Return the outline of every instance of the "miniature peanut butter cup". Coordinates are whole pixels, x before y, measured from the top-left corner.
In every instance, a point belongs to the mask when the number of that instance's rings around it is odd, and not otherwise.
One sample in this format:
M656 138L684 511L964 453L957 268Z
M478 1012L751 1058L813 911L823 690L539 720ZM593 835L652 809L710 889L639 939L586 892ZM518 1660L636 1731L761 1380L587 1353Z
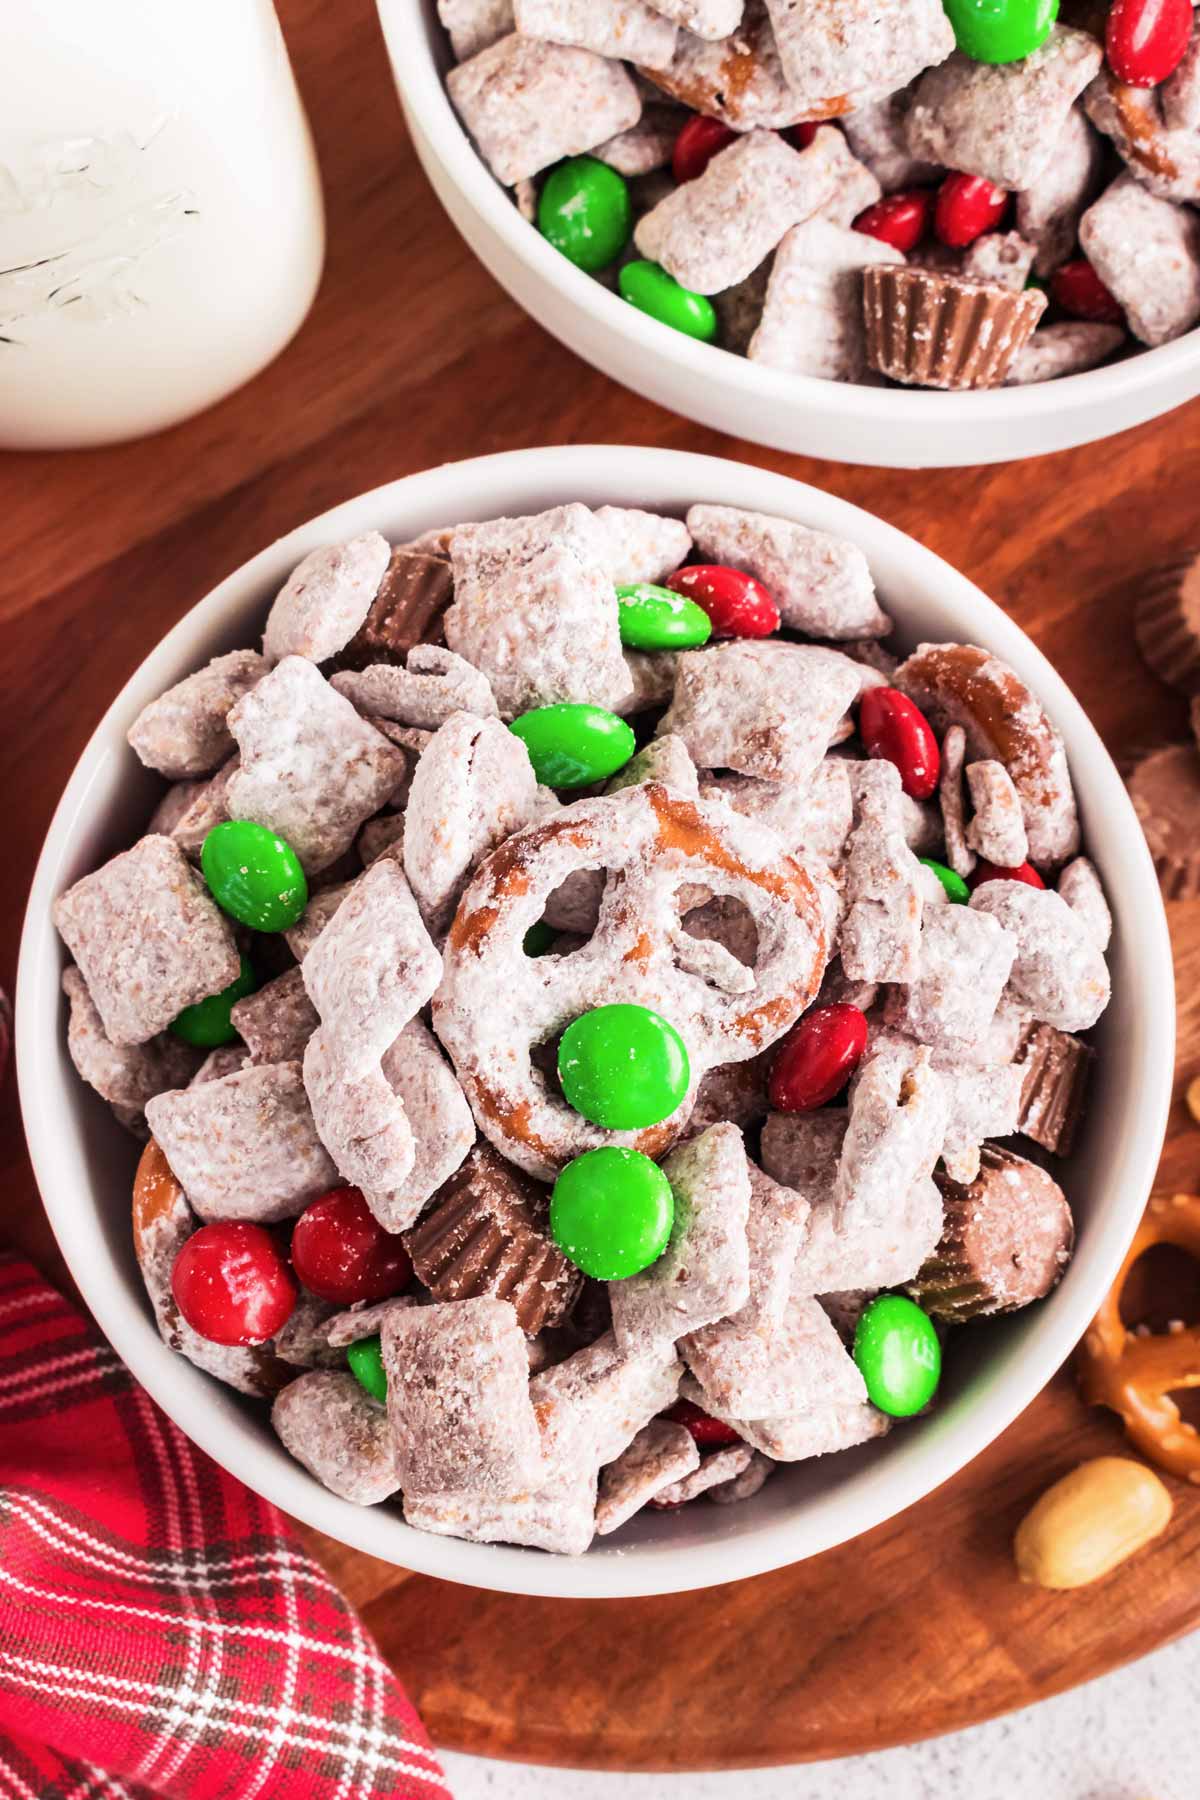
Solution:
M1017 1128L1045 1149L1059 1155L1069 1155L1083 1113L1093 1051L1078 1038L1042 1022L1031 1027L1022 1044L1016 1060L1024 1072Z
M943 1238L907 1290L933 1317L955 1323L1020 1307L1047 1295L1060 1279L1070 1259L1074 1238L1073 1218L1061 1188L1046 1171L1001 1146L988 1143L982 1147L980 1174L966 1186L935 1170L935 1178L944 1200Z
M1171 900L1200 897L1200 756L1194 743L1168 746L1141 759L1127 779L1127 786L1154 862L1164 897Z
M523 1330L530 1336L564 1321L576 1297L581 1279L548 1235L546 1190L498 1155L489 1145L479 1144L439 1191L431 1211L404 1239L417 1274L438 1300L453 1301L488 1295L510 1301Z
M441 642L441 619L454 593L450 565L441 557L400 546L393 550L376 595L360 628L335 659L338 670L359 670L380 662L401 662L417 644Z
M1016 292L999 285L969 280L946 272L880 263L864 270L863 303L868 365L901 384L956 390L992 387L1003 383L1018 353L1028 341L1048 301L1036 287Z
M1200 695L1200 557L1189 557L1150 572L1145 578L1132 615L1139 652L1150 669L1167 685L1189 696Z

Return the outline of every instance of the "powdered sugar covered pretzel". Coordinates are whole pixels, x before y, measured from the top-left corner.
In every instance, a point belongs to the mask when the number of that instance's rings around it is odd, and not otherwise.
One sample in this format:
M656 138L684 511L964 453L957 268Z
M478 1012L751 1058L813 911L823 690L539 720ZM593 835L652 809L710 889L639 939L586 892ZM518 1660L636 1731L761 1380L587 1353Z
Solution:
M289 654L229 714L229 724L241 752L241 765L228 784L226 800L231 817L253 820L280 834L292 846L308 874L321 871L349 849L360 826L383 805L406 773L406 755L359 717L351 703L333 690L308 659Z
M1031 691L1007 665L979 646L955 644L921 645L896 672L895 685L908 693L939 727L960 724L965 731L966 749L973 759L993 759L1004 765L1020 796L1031 859L1040 866L1058 866L1076 852L1079 844L1078 814L1062 738Z
M799 866L780 854L778 839L743 819L688 801L651 782L596 801L584 800L507 841L478 872L464 896L445 947L445 974L434 1004L434 1027L449 1051L481 1129L503 1154L534 1175L549 1177L574 1155L600 1142L627 1141L647 1153L662 1153L683 1126L692 1094L666 1121L635 1135L601 1133L558 1100L531 1062L530 1052L591 1006L625 1000L652 1007L672 1022L688 1046L693 1090L708 1067L749 1058L781 1035L812 999L825 961L825 933L813 881ZM756 921L759 953L752 993L722 996L677 965L670 933L679 916L678 889L693 882L743 901ZM593 866L610 870L595 935L571 957L522 960L524 935L540 916L547 896L576 868Z
M409 651L406 667L382 663L332 675L330 685L349 699L362 714L390 719L405 726L436 730L458 711L482 717L496 717L497 707L486 675L444 646L419 645Z
M457 712L440 727L421 756L414 774L406 808L403 853L405 871L429 928L438 934L444 931L473 869L493 848L533 819L537 808L537 782L525 745L496 719L481 719L467 712Z
M1067 1032L1084 1030L1095 1024L1111 996L1110 976L1100 947L1071 907L1055 891L1030 888L1021 881L987 881L972 896L970 909L992 915L1014 939L1017 947L1010 979L1011 992L1037 1019Z
M575 155L637 123L643 103L623 64L590 51L512 35L500 39L449 73L447 86L452 102L496 178L506 186L533 175L564 157Z
M1200 147L1194 126L1174 127L1166 117L1163 87L1143 88L1123 85L1110 70L1105 70L1090 86L1083 100L1092 125L1112 139L1131 173L1143 190L1162 200L1191 204L1200 198Z
M268 662L255 651L236 650L213 659L204 668L185 678L142 709L126 737L142 763L174 781L212 773L235 748L226 720L235 703L267 673Z
M778 517L723 505L699 504L689 508L687 523L700 559L745 570L767 586L779 608L783 624L796 631L834 641L884 636L891 630L891 621L878 605L869 566L861 548L845 539Z
M366 617L388 566L392 550L379 532L373 530L347 543L315 549L301 561L272 605L264 633L264 655L273 664L292 654L317 662L325 661L343 648L356 633Z

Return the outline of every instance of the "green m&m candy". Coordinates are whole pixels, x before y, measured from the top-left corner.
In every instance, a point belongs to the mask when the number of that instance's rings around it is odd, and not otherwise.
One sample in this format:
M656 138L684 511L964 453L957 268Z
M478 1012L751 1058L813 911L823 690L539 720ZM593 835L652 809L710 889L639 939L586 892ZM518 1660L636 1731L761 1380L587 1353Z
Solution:
M943 6L954 32L958 50L977 63L1002 64L1024 59L1043 44L1049 35L1058 13L1058 0L943 0Z
M965 881L951 869L931 858L921 857L919 861L936 875L951 902L958 904L968 904L970 897L970 893Z
M381 1358L381 1340L378 1334L348 1345L346 1353L349 1368L364 1389L376 1400L387 1401L387 1381Z
M525 955L531 958L538 958L550 952L556 935L544 920L538 920L526 932L523 939L523 950Z
M667 1177L651 1159L632 1149L606 1146L583 1153L562 1170L552 1192L550 1208L551 1235L565 1256L585 1273L599 1280L623 1279L637 1274L657 1260L668 1243L674 1219L674 1198Z
M613 1004L592 1009L574 1020L561 1035L558 1052L558 1073L566 1102L585 1118L610 1130L638 1130L666 1119L679 1106L687 1092L690 1073L687 1049L675 1028L656 1012L636 1004Z
M306 908L308 896L307 882L296 853L284 839L253 821L236 820L218 824L206 835L201 852L201 867L207 886L220 907L236 920L261 932L282 932L296 923Z
M242 955L240 974L224 990L186 1008L171 1022L171 1033L188 1044L209 1050L232 1042L238 1035L230 1017L232 1007L237 1001L256 990L258 984L256 975L248 959Z
M633 755L637 744L632 729L617 715L590 704L564 702L527 711L513 721L509 729L525 743L538 782L553 788L572 788L587 785L615 774Z
M898 1418L918 1413L930 1402L938 1386L941 1369L941 1347L932 1321L920 1307L902 1294L883 1295L869 1303L858 1320L852 1353L868 1390L869 1400L881 1411Z
M627 184L617 171L595 157L580 154L561 163L545 179L538 204L537 225L543 236L575 265L588 272L596 272L615 261L628 243L632 224L632 212Z
M708 298L683 287L658 264L648 261L632 261L621 269L618 279L619 293L630 305L674 329L706 343L713 343L717 337L718 325L716 312Z
M712 623L707 613L693 601L673 590L648 583L617 586L621 642L628 647L645 651L689 649L705 644L711 635Z

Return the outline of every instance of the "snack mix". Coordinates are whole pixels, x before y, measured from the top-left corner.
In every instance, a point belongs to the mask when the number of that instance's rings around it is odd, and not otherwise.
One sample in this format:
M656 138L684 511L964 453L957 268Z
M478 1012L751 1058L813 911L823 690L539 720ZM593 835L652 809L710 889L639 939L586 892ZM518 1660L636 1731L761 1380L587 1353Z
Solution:
M1200 319L1200 34L1189 0L1065 0L1009 0L577 0L437 0L455 62L447 77L448 96L487 166L548 243L641 311L679 331L779 371L846 382L959 390L1051 380L1181 336Z
M365 1505L390 1501L427 1531L577 1554L641 1510L750 1498L779 1465L865 1444L932 1402L952 1326L1033 1303L1055 1287L1073 1250L1072 1211L1051 1169L1072 1148L1092 1055L1085 1037L1108 1003L1108 907L1081 838L1062 738L1018 676L982 647L924 643L898 661L867 562L857 545L781 518L705 503L678 517L572 502L535 516L459 524L392 548L377 532L308 554L270 606L261 648L222 655L146 707L127 733L137 757L169 782L140 839L59 897L54 918L67 947L68 1048L79 1072L145 1146L134 1187L133 1241L160 1330L172 1348L244 1392L268 1398L283 1445L337 1495Z

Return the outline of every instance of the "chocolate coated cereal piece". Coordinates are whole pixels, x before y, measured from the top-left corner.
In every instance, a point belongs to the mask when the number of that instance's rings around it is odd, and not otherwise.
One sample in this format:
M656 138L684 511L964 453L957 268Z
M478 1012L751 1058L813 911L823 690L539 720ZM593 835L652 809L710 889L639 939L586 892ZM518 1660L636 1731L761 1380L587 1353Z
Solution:
M675 140L679 132L682 116L681 111L675 104L664 99L660 102L650 101L644 106L641 118L636 125L597 146L589 153L629 179L666 169L670 164ZM528 215L532 223L536 216L536 204Z
M839 123L854 154L874 175L885 193L934 183L942 173L938 165L915 158L909 152L906 139L906 121L912 98L911 89L902 91L854 108L839 119Z
M399 1186L388 1192L375 1188L365 1196L374 1215L387 1230L397 1232L409 1226L427 1202L462 1163L475 1140L475 1126L467 1101L433 1034L418 1016L409 1021L382 1059L382 1075L402 1105L413 1134L413 1162Z
M437 0L438 16L449 34L456 59L460 62L467 61L512 32L514 28L512 0Z
M851 980L905 982L916 978L923 906L920 864L907 846L901 821L899 773L893 764L878 760L852 766L858 821L848 841L844 872L844 894L847 907L839 946L843 969Z
M724 1505L737 1503L751 1498L758 1493L775 1471L777 1464L770 1458L755 1449L750 1461L738 1474L715 1485L707 1490L706 1497L711 1501Z
M941 1155L943 1167L952 1179L970 1183L978 1173L982 1146L989 1139L1008 1136L1017 1130L1021 1109L1022 1073L1015 1063L981 1068L968 1068L949 1054L942 1057L940 1072L949 1089L950 1113Z
M773 783L737 775L708 776L701 784L701 794L706 800L718 799L745 816L759 821L777 832L787 852L803 863L840 864L853 823L853 797L848 763L842 758L827 756L818 766L806 787Z
M305 1206L336 1183L338 1172L317 1135L298 1062L261 1067L250 1066L224 1078L155 1097L146 1104L147 1120L194 1211L204 1220L247 1220L268 1224L298 1216Z
M303 961L343 901L354 887L354 881L332 885L310 894L309 902L299 921L284 934L286 943L299 963Z
M1196 130L1200 125L1200 31L1193 29L1190 41L1182 59L1174 71L1161 86L1159 94L1165 124L1172 131Z
M732 353L744 355L760 321L774 258L773 250L744 280L712 296L712 303L718 319L718 340L721 346Z
M186 815L198 796L209 785L206 779L200 778L172 783L165 791L151 815L146 828L146 835L171 836L177 823Z
M720 40L731 36L741 23L745 0L655 0L655 10L696 36L709 40Z
M384 856L388 856L402 863L405 822L403 812L381 814L364 825L356 841L355 848L365 869Z
M444 931L475 868L497 846L531 821L535 815L537 780L525 745L497 719L481 719L467 712L457 712L440 727L417 763L408 799L403 852L404 867L423 916L432 932Z
M999 232L985 232L964 251L959 271L963 277L1020 292L1025 289L1035 256L1035 246L1017 231Z
M267 661L254 651L237 650L215 658L142 709L126 737L142 763L174 781L212 773L235 749L226 721L231 708L267 671ZM161 827L165 836L170 825Z
M452 102L496 178L506 186L536 174L561 158L581 153L636 124L643 108L640 95L621 63L586 50L543 42L513 34L495 43L449 73L446 83Z
M699 781L696 767L681 738L669 734L653 740L630 760L607 785L606 792L613 793L628 787L651 781L658 782L675 792L694 800L699 798Z
M782 623L793 630L837 641L887 635L893 623L878 606L870 570L862 550L845 539L785 519L723 505L703 504L691 507L686 521L702 561L721 563L746 571L765 585L780 609Z
M958 51L921 77L907 121L907 141L911 154L982 177L1006 189L1026 189L1039 179L1054 158L1056 140L1074 103L1102 65L1103 49L1089 33L1057 24L1041 47L1019 61L1000 64L977 63Z
M393 1457L387 1411L363 1389L353 1374L313 1369L290 1383L277 1398L272 1409L272 1424L286 1449L335 1495L358 1505L374 1505L388 1498L399 1489Z
M684 286L698 293L712 294L735 285L751 273L791 227L822 209L837 193L838 175L834 159L816 145L800 153L772 131L752 131L714 156L700 176L680 186L637 223L634 240L641 255L660 264Z
M489 1293L512 1303L522 1330L529 1336L562 1324L578 1296L582 1278L563 1256L548 1233L548 1193L485 1144L476 1145L463 1164L435 1194L433 1207L404 1240L417 1274L438 1300L453 1301Z
M658 729L681 736L698 767L731 769L769 781L804 783L820 764L839 722L860 691L860 679L853 663L835 651L772 641L735 640L710 649L682 653L679 659L674 700Z
M1079 373L1099 366L1127 341L1127 335L1122 326L1082 320L1064 320L1036 330L1027 344L1018 353L1007 378L1009 385L1030 384Z
M1017 950L1010 978L1010 992L1039 1020L1069 1032L1087 1029L1094 1025L1108 1004L1111 990L1109 972L1098 944L1065 900L1051 890L1038 890L1016 880L992 880L979 887L971 897L971 910L988 913L1002 924L1016 942Z
M240 765L240 758L235 754L208 780L199 784L188 806L179 815L169 830L169 836L190 859L198 862L203 843L210 830L229 819L228 788Z
M736 31L718 41L684 29L679 32L674 56L668 66L645 72L655 84L686 107L723 121L741 133L757 128L783 128L806 116L784 75L763 0L746 0L744 16Z
M673 1150L661 1164L675 1199L674 1225L666 1248L658 1260L642 1273L610 1285L613 1326L618 1345L628 1353L644 1345L673 1343L686 1333L738 1310L749 1297L749 1255L747 1237L750 1178L740 1132L731 1124L718 1125Z
M113 1108L129 1109L140 1117L147 1101L160 1092L187 1086L200 1061L199 1053L168 1032L137 1045L115 1046L105 1033L101 1019L79 970L72 966L62 972L62 989L69 1002L67 1037L68 1050L78 1074Z
M616 710L631 697L632 680L621 649L618 604L609 570L610 539L605 527L582 505L570 504L539 515L459 528L451 543L456 597L444 620L447 644L488 676L502 718L509 720L527 709L559 702L586 702Z
M684 1504L719 1485L727 1484L744 1474L751 1464L755 1453L746 1445L730 1445L707 1456L693 1472L663 1488L657 1497L665 1503L673 1505Z
M1061 1188L1046 1171L999 1145L984 1145L980 1175L966 1188L944 1176L937 1177L945 1202L945 1223L941 1243L908 1289L927 1312L949 1322L1014 1310L1048 1294L1061 1278L1070 1259L1075 1235L1071 1212Z
M303 980L326 1034L353 1074L377 1063L393 1041L436 990L441 974L441 961L428 936L404 875L394 862L385 858L363 874L356 882L302 962Z
M444 613L452 597L453 585L448 556L401 545L394 549L375 597L361 626L334 660L339 670L358 670L383 662L399 662L426 639L440 639Z
M1079 856L1062 869L1057 884L1057 891L1081 920L1102 952L1107 950L1112 937L1113 921L1097 869L1087 856Z
M899 996L899 1028L919 1042L949 1053L968 1051L989 1027L1011 972L1017 948L1016 940L992 917L982 926L985 915L965 906L943 906L923 920L916 977Z
M673 693L676 674L678 652L642 652L628 651L625 656L626 673L631 686L631 694L621 697L614 709L623 714L636 714L668 705Z
M393 1312L383 1323L380 1345L387 1379L387 1410L394 1438L396 1469L401 1487L414 1493L468 1492L501 1496L536 1486L545 1473L534 1410L530 1400L525 1342L513 1308L504 1300L485 1296Z
M604 57L634 61L651 68L669 63L675 49L676 27L643 0L514 0L516 27L522 35L557 44L574 45Z
M954 32L939 0L877 0L867 7L852 0L766 0L784 72L806 117L841 113L868 100L890 95L931 66L942 62L954 49Z
M596 1514L596 1532L603 1537L617 1529L664 1489L699 1469L700 1457L695 1441L685 1427L667 1420L654 1419L641 1430L616 1460L601 1471Z
M745 1441L776 1462L797 1462L847 1449L887 1434L893 1421L866 1401L846 1405L822 1408L811 1413L750 1421L731 1420L725 1421L744 1436Z
M967 842L978 854L996 867L1016 868L1025 862L1028 854L1028 843L1019 795L1004 765L994 760L982 760L966 765L965 776L975 814L967 828Z
M881 185L870 169L853 154L842 131L833 125L820 125L807 148L815 151L831 165L833 176L833 188L831 196L818 216L837 226L848 229L862 210L878 201L882 195Z
M1072 106L1054 146L1053 156L1037 179L1016 195L1016 227L1022 238L1036 246L1033 270L1044 278L1072 255L1082 214L1102 186L1104 162L1103 141L1092 128L1081 106Z
M142 1154L134 1181L131 1224L134 1251L163 1342L203 1370L248 1395L269 1397L294 1376L294 1370L274 1355L270 1345L221 1346L199 1335L180 1315L170 1280L177 1255L197 1227L197 1220L159 1145L151 1138Z
M343 544L321 547L309 553L298 565L271 606L264 634L264 654L272 665L294 654L315 662L324 662L342 649L362 626L392 556L386 540L375 530Z
M1017 1128L1036 1143L1055 1154L1069 1156L1082 1115L1094 1052L1077 1038L1044 1023L1031 1026L1014 1065L1022 1077Z
M223 990L235 980L241 967L230 926L175 842L163 836L147 836L72 886L53 903L53 921L75 960L111 1044L122 1047L145 1043L165 1029L184 1008Z
M362 714L392 720L403 725L436 731L457 711L483 717L495 717L497 709L486 675L443 646L421 645L410 651L405 669L395 664L377 663L362 670L334 673L330 685L349 699Z
M360 826L381 807L406 773L405 754L359 717L351 703L332 689L308 659L290 654L235 707L228 721L241 750L241 766L228 785L227 802L231 817L253 820L282 836L295 851L307 873L318 873L349 849Z
M235 1004L230 1015L232 1024L247 1046L253 1064L269 1064L302 1060L306 1044L319 1022L319 1016L308 995L300 967L292 968Z
M1156 197L1129 174L1124 174L1084 213L1080 228L1080 244L1099 277L1123 308L1131 331L1142 343L1153 346L1172 341L1200 321L1200 222L1192 210Z
M691 537L687 525L680 519L634 508L603 506L595 510L593 518L603 537L603 555L614 585L629 585L646 582L658 585L685 561L691 548Z
M729 1121L744 1129L757 1124L766 1116L768 1109L767 1083L774 1050L769 1050L745 1062L724 1065L711 1070L702 1078L697 1091L696 1101L686 1128L687 1135L698 1134L714 1124Z
M296 1368L345 1370L345 1357L339 1350L331 1347L328 1337L328 1327L337 1310L335 1306L302 1288L298 1294L291 1315L272 1341L272 1349L280 1359Z
M928 1048L895 1043L872 1050L860 1065L851 1087L848 1125L833 1190L835 1215L842 1224L881 1223L893 1213L896 1194L909 1194L916 1184L931 1173L946 1137L950 1104L947 1082L934 1070Z
M217 1047L206 1056L187 1085L194 1088L211 1081L219 1080L242 1069L249 1062L249 1054L244 1044L237 1043Z
M1114 142L1129 170L1141 186L1160 199L1182 203L1200 201L1200 140L1194 128L1172 130L1164 120L1161 88L1138 88L1122 85L1108 68L1093 81L1083 100L1091 122Z
M576 1467L595 1469L614 1461L648 1422L675 1403L683 1368L672 1344L644 1346L629 1354L622 1353L611 1330L563 1361L532 1378L528 1390L537 1418L548 1465L555 1470Z
M405 1493L404 1507L405 1520L417 1529L483 1543L510 1543L567 1555L580 1555L590 1547L595 1531L594 1517L598 1489L595 1468L559 1472L540 1485L501 1495L462 1491L447 1493Z
M380 1334L384 1323L394 1310L404 1310L419 1304L418 1300L411 1295L404 1294L367 1306L360 1306L336 1312L325 1324L325 1339L332 1349L343 1349L352 1344Z
M901 251L864 233L840 227L823 218L814 218L792 228L781 241L776 253L760 320L746 350L748 359L790 372L848 382L860 381L866 371L862 315L861 272L870 263L904 261ZM822 635L833 635L820 626L813 628Z

